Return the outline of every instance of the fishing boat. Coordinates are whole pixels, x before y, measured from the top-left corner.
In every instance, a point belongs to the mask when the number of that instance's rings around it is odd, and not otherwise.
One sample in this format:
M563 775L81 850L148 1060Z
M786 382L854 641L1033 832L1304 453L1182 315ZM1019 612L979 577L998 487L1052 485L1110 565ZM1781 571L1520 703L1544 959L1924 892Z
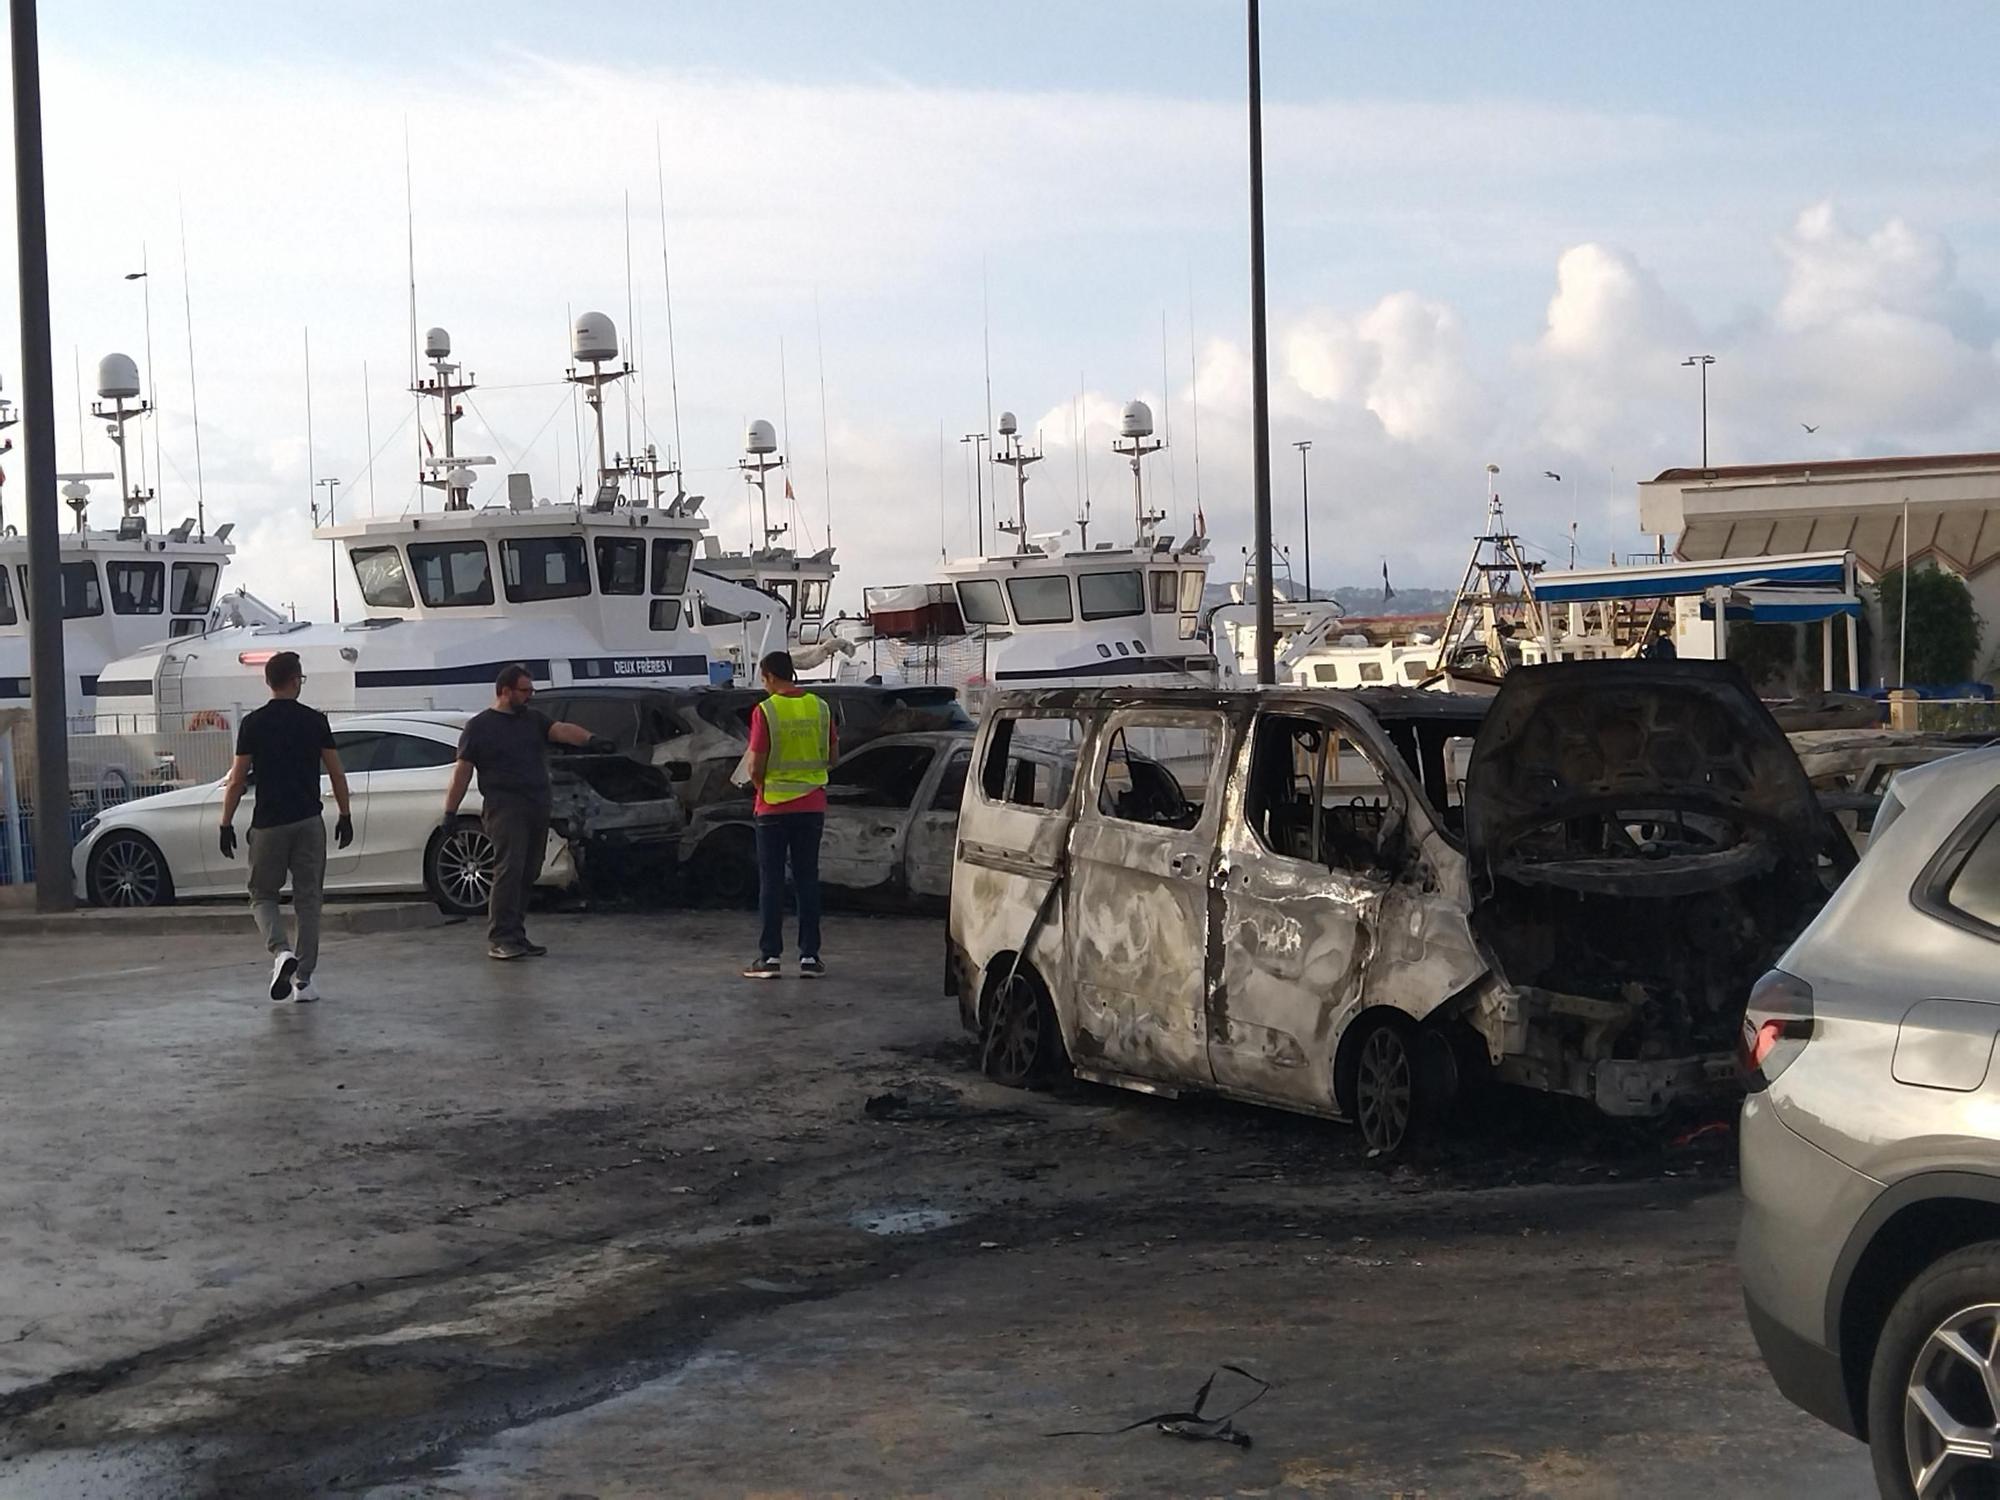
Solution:
M96 415L104 420L118 456L118 472L74 472L56 476L74 524L59 539L65 703L69 718L88 720L98 712L101 681L108 665L161 640L194 638L209 629L219 604L219 582L234 553L228 523L208 532L202 511L163 532L148 525L155 492L132 483L126 455L127 427L153 411L143 394L135 360L115 352L98 362ZM27 537L7 517L4 498L0 498L0 707L26 707L30 699L30 587ZM116 479L121 513L115 528L91 525L92 482ZM0 401L0 430L14 426L19 418L11 402Z
M488 457L458 452L459 398L476 387L443 328L430 329L423 342L431 374L414 382L415 395L440 407L441 444L426 445L415 512L320 525L312 536L339 549L359 588L366 615L343 624L251 618L126 655L99 674L100 711L150 712L159 728L230 723L263 700L262 666L281 650L299 654L317 707L333 712L476 709L490 700L494 677L507 663L523 662L542 687L611 682L695 688L745 679L760 656L789 642L790 614L772 593L696 569L708 530L696 497L664 495L635 479L638 467L606 452L604 392L631 373L609 316L587 311L572 324L569 379L592 409L597 449L595 493L560 503L536 497L529 474L508 474L503 496L476 506L471 496ZM428 510L420 497L438 492L442 508Z

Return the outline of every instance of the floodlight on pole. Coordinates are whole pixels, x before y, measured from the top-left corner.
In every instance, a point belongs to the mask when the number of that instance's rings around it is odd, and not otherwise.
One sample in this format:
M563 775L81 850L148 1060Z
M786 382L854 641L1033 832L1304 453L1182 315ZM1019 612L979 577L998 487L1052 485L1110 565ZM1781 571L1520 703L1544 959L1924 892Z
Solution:
M1711 354L1704 353L1690 356L1681 362L1683 367L1699 368L1700 376L1701 428L1702 438L1701 454L1703 470L1707 469L1709 464L1708 435L1708 413L1706 391L1707 368L1716 362L1716 357Z

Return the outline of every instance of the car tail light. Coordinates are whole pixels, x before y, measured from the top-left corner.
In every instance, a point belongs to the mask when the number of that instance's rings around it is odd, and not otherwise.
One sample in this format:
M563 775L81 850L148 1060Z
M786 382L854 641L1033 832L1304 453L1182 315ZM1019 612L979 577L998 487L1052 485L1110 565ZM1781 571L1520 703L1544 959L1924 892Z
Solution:
M1741 1035L1741 1061L1752 1091L1768 1086L1803 1050L1815 1030L1812 986L1787 972L1773 968L1755 984L1748 999Z

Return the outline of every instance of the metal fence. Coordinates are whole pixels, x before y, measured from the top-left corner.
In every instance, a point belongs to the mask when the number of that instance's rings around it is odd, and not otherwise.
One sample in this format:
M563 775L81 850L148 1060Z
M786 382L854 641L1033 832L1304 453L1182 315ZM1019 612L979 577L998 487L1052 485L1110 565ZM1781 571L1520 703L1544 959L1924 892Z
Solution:
M99 732L101 721L84 720L72 725L68 740L71 794L67 810L72 843L88 820L124 802L185 788L216 783L227 773L233 754L233 736L227 729ZM33 800L36 764L32 720L24 717L0 732L0 818L0 885L21 884L35 879Z
M1914 704L1916 730L1925 732L1990 733L2000 736L2000 700L1979 698L1959 699L1921 699Z

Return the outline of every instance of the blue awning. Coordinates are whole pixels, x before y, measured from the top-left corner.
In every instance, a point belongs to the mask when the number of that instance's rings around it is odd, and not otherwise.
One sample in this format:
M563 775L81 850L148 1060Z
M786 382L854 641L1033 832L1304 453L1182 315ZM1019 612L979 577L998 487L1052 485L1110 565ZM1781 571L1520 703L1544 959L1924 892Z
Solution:
M1847 586L1846 564L1842 558L1821 556L1790 560L1762 558L1721 559L1709 564L1692 563L1548 574L1535 581L1534 592L1540 602L1552 604L1591 601L1699 595L1717 587L1756 587Z

